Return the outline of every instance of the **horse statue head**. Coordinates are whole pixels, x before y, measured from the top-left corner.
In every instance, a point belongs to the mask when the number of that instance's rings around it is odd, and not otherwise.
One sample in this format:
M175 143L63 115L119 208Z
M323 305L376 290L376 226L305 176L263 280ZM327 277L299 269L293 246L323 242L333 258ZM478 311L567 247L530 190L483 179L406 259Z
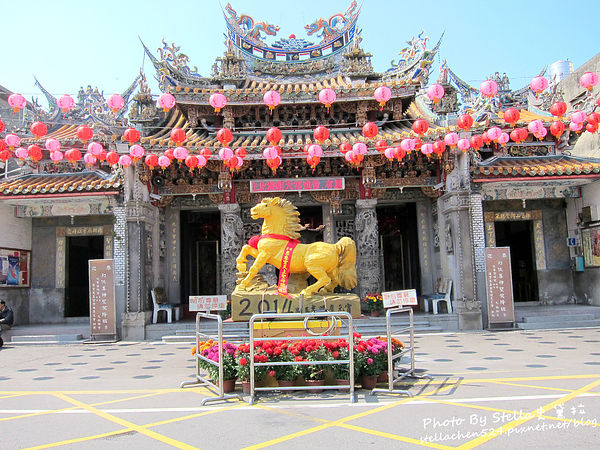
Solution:
M269 197L264 199L250 210L251 217L254 219L264 218L262 230L262 234L281 234L293 239L298 239L302 228L299 217L299 213L296 207L288 200L277 197Z

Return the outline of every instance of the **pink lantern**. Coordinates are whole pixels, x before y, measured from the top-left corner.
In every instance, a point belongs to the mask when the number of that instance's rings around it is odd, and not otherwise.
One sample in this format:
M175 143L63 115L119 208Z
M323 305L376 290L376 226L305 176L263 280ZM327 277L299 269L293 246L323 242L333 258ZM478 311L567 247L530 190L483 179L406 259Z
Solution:
M231 159L234 153L233 152L230 148L226 147L224 147L220 149L219 154L219 158L224 161Z
M67 94L66 94L62 96L57 100L57 105L62 111L62 112L66 114L68 112L74 107L75 103L72 97Z
M21 94L17 93L12 93L8 98L8 103L13 109L13 113L15 113L22 109L26 108L26 99Z
M380 86L375 90L374 94L374 98L378 101L381 108L383 108L386 102L390 100L392 93L390 89L386 86Z
M426 90L427 97L435 103L436 103L444 96L445 92L445 91L442 85L438 84L433 84Z
M85 154L83 158L85 163L89 166L91 166L95 164L97 160L97 158L92 154L88 152L88 153Z
M461 139L459 139L457 143L457 147L462 151L464 152L468 150L470 147L470 143L469 139L463 138Z
M28 153L26 149L22 147L20 147L15 150L15 156L21 160L22 160L28 157Z
M107 103L107 105L114 114L123 108L125 104L125 102L122 96L118 94L113 94L108 98Z
M263 95L263 102L268 106L270 111L271 111L280 104L281 100L281 97L278 91L270 90Z
M102 145L96 142L91 142L88 146L88 151L91 155L96 157L98 156L102 153L103 149ZM59 147L60 149L60 144Z
M358 155L362 155L366 154L368 149L366 145L367 144L365 144L361 142L357 142L353 145L352 150L353 152Z
M544 77L543 76L540 76L533 78L531 82L530 83L530 87L533 92L537 94L541 93L542 92L547 88L549 84L548 80Z
M412 150L411 145L411 139L403 139L400 144L400 148L404 151L406 152L410 152Z
M174 156L179 162L183 161L187 157L189 153L187 149L183 147L176 147L173 151Z
M541 120L537 119L528 124L528 130L533 134L537 133L537 132L543 128L544 128L543 122Z
M493 141L497 141L500 136L502 132L500 128L498 127L491 127L487 132L487 137Z
M158 158L158 164L163 170L171 164L171 159L167 156L163 155Z
M570 122L569 127L570 130L574 132L580 132L583 128L583 122Z
M510 140L510 137L508 133L504 132L502 132L498 138L497 140L499 144L504 145ZM545 128L544 129L545 131Z
M445 135L444 140L445 144L453 148L457 145L459 139L459 135L456 133L452 132Z
M56 164L58 164L63 158L64 157L62 152L58 150L50 152L50 159Z
M120 165L126 168L130 166L132 163L132 158L128 155L125 154L120 156L118 162Z
M344 156L345 160L353 164L356 156L356 153L352 150L348 151L344 154Z
M539 132L534 133L534 135L537 139L542 140L547 134L547 129L544 127L537 131Z
M323 155L322 147L321 146L317 144L312 144L314 145L310 145L308 149L308 155L313 156L317 156L319 157Z
M276 148L272 146L268 147L263 150L263 155L265 158L266 159L273 159L278 156L278 153Z
M433 145L430 143L426 143L421 146L421 152L424 154L428 156L433 153Z
M233 162L234 163L229 165L233 167L231 168L237 169L241 168L243 164L243 158L240 157L236 155L234 155L231 159Z
M20 145L21 141L20 137L16 135L11 133L12 134L7 134L4 139L4 140L9 147L12 148L18 147Z
M225 107L227 103L227 99L225 95L221 93L213 93L209 98L209 104L214 108L215 112L219 113L221 109Z
M491 98L495 96L497 94L498 90L498 85L495 81L491 80L487 80L480 84L480 91L483 96L487 98Z
M45 141L45 147L48 151L52 152L60 150L61 146L60 142L58 140L51 138L50 138Z
M201 154L199 154L198 156L197 154L198 162L198 167L202 167L206 166L207 162L207 161L206 157Z
M394 148L393 147L389 147L385 149L384 153L385 157L389 160L393 160L395 156Z
M599 81L599 77L596 73L592 72L585 72L580 78L580 85L589 91L591 91L595 85L597 85Z
M575 123L583 123L587 118L586 114L582 111L576 111L571 114L571 121Z
M337 97L337 96L334 90L330 88L325 88L320 91L318 95L318 98L321 103L324 104L327 109L329 109L334 102L336 101Z
M164 93L160 95L158 99L157 104L160 108L162 108L165 113L167 112L174 107L176 103L176 99L175 98L172 94L168 93Z
M133 159L134 163L136 163L144 156L145 152L145 150L141 145L135 144L130 147L129 152L129 153Z

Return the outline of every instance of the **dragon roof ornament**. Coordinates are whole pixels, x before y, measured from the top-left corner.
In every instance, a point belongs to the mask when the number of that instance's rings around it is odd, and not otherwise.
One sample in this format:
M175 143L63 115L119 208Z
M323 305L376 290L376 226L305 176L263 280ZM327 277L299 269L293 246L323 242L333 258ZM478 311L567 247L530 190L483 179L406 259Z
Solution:
M444 34L442 34L433 49L429 50L427 48L428 37L424 35L424 31L423 30L416 36L407 41L408 46L404 47L398 54L400 58L396 64L394 59L391 62L391 68L386 71L383 75L384 80L398 80L413 81L420 80L422 84L426 84L429 76L429 71L440 46Z

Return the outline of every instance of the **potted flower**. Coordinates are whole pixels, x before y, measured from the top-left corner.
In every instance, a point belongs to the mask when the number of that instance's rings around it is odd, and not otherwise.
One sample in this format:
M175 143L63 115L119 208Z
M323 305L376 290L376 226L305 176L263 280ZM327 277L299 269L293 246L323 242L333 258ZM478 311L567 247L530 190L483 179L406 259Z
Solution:
M330 360L330 353L322 340L310 340L306 341L304 349L305 356L302 360L307 361L315 362L315 364L303 365L301 366L302 374L307 385L312 386L323 386L327 375L328 364L316 364L320 361L325 361ZM322 392L322 389L309 389L308 392L315 393Z
M372 338L367 341L359 340L355 343L355 363L359 368L359 372L361 380L361 384L364 389L373 389L376 385L378 377L382 369L382 363L387 357L387 353L386 343L376 338Z
M367 310L371 313L371 316L375 317L379 316L380 311L383 309L383 299L380 293L375 294L371 293L372 294L367 294L363 300Z
M297 376L302 373L298 365L277 365L272 367L273 376L277 381L280 387L289 387L293 386ZM270 356L270 361L275 362L284 362L291 363L295 361L295 356L290 352L288 342L276 342L272 350L272 356Z
M244 393L249 393L250 389L250 362L249 358L250 346L249 344L241 344L235 353L237 376L242 382L243 390ZM268 357L261 347L255 347L254 363L263 363L268 361ZM261 382L267 373L267 366L255 366L254 375L255 382Z
M233 392L235 388L235 382L237 375L237 363L235 358L236 346L227 342L223 342L223 384L224 392ZM203 349L201 355L214 362L219 362L218 344L215 344L210 347ZM210 378L218 384L222 381L219 378L219 367L204 361L203 361L203 366L210 376Z

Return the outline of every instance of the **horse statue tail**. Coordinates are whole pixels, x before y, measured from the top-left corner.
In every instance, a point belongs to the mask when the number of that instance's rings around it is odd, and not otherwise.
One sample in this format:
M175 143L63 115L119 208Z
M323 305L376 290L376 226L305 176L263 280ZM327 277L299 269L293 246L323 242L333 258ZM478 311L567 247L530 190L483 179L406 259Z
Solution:
M348 290L353 289L357 284L356 259L356 254L357 254L355 241L348 237L342 237L335 245L337 252L340 257L340 263L337 269L338 275L339 285Z

